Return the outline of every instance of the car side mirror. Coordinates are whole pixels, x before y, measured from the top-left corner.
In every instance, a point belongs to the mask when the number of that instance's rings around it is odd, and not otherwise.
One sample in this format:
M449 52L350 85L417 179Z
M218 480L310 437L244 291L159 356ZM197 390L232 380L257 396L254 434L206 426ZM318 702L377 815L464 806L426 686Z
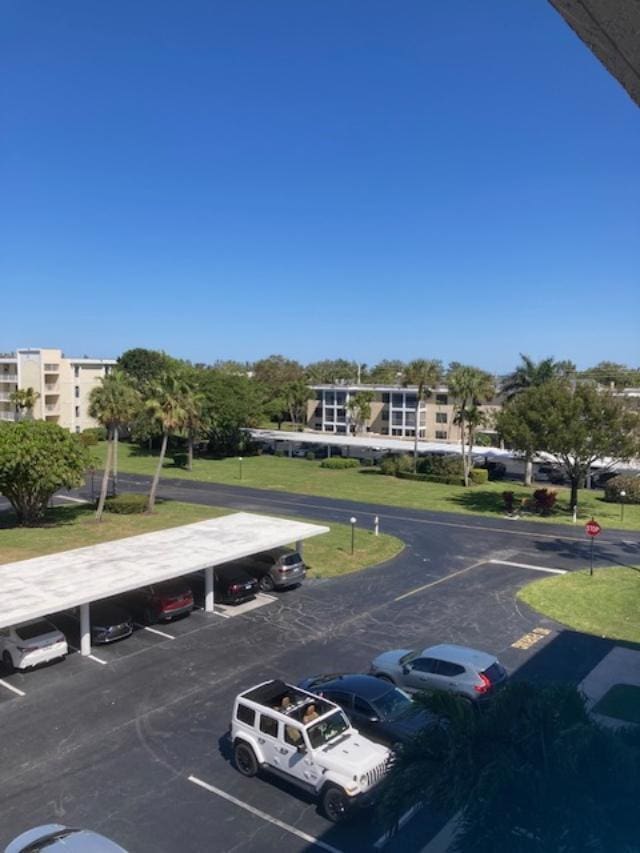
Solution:
M371 715L367 717L369 723L375 723L379 722L379 717L376 715Z
M302 754L306 754L307 750L306 745L302 744L299 744L296 748L298 753Z
M408 675L411 670L411 668L410 666L405 664L405 665L402 666L402 671L404 675Z

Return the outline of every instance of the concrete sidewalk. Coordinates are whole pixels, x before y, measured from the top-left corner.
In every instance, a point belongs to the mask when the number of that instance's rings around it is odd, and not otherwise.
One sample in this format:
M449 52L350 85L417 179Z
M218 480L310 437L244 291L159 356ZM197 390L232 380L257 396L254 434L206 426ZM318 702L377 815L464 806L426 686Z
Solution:
M640 651L621 647L614 647L603 659L585 678L578 686L587 698L587 710L591 710L614 685L619 684L631 685L640 687ZM618 728L629 724L624 721L594 712L593 716L598 722L613 728Z

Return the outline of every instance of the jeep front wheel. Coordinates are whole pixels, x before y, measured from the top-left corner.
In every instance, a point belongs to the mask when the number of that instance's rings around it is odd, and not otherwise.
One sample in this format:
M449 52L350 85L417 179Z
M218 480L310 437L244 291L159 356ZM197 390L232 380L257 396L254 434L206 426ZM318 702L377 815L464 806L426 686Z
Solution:
M247 743L239 742L235 745L234 752L235 766L243 776L250 777L255 776L258 771L258 763L252 748Z
M335 786L328 786L324 791L322 797L322 809L326 817L331 821L336 823L343 819L346 813L348 804L348 798L344 791L340 788Z

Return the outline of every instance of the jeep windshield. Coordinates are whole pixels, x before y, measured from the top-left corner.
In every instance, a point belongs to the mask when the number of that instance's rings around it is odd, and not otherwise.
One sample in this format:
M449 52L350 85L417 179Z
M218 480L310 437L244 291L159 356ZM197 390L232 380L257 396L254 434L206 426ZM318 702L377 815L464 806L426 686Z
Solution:
M335 711L329 716L310 726L307 730L308 737L312 748L318 748L323 746L342 734L349 729L349 724L341 711Z

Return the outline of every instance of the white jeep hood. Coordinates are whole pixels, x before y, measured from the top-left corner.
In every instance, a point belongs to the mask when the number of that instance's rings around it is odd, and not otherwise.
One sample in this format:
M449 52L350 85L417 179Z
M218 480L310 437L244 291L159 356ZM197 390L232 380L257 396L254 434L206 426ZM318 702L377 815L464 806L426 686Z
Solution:
M354 775L359 775L373 769L386 761L390 755L389 750L383 746L372 742L354 730L350 734L337 739L335 743L329 743L315 752L315 757L319 765L327 769Z

